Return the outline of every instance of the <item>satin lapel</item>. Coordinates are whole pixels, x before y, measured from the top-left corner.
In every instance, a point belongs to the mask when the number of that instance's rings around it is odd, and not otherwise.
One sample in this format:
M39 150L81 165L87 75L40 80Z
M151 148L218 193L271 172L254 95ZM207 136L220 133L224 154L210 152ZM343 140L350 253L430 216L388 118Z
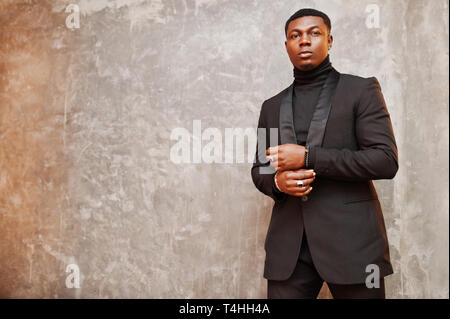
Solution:
M319 97L308 132L308 134L306 142L306 146L321 146L323 141L325 130L333 100L339 80L340 74L333 68L328 77L324 85L321 90Z
M291 84L286 90L281 102L280 109L279 121L280 135L281 144L297 144L296 134L295 131L293 119L293 96L294 84Z

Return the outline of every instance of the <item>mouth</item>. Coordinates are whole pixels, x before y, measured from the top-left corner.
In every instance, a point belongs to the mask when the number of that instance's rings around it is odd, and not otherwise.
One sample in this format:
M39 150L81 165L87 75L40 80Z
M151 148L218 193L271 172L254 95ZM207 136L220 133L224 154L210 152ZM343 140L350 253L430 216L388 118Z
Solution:
M301 58L306 58L312 56L312 52L308 51L303 51L298 54Z

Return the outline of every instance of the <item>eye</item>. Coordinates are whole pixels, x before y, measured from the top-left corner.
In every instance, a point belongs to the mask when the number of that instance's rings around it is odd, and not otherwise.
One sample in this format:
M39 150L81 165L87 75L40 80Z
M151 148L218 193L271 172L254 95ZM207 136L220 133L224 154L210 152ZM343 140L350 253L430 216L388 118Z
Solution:
M291 34L291 39L293 39L299 36L297 35L299 34L293 34L292 36Z

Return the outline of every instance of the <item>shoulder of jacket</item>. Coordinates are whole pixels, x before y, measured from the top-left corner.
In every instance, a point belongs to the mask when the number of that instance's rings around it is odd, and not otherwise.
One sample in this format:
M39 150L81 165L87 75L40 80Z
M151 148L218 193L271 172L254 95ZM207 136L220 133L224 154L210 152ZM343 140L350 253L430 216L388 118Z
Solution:
M363 77L355 75L341 73L341 79L345 82L341 84L350 91L354 94L360 98L367 94L372 94L375 92L381 92L381 88L380 84L378 80L375 76L369 77Z
M378 84L378 82L377 78L373 76L371 77L364 77L351 74L341 73L340 72L341 79L345 81L347 83L354 86L364 88L371 85L372 84Z
M290 87L289 85L288 87L287 87L275 95L269 98L264 101L262 107L266 106L267 107L274 106L278 106L280 103L284 95Z
M340 73L341 77L347 81L351 81L357 83L355 82L365 83L373 77L364 77L352 74L342 73Z

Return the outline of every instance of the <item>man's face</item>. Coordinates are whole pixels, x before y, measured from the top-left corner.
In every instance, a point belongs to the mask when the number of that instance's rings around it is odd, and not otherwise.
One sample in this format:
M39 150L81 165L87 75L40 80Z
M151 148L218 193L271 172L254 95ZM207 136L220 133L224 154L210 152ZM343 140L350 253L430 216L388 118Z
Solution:
M289 23L287 33L287 38L285 42L286 50L293 65L300 70L305 71L316 68L328 55L328 51L332 45L332 36L328 34L328 28L321 17L313 16L305 16L294 20Z

